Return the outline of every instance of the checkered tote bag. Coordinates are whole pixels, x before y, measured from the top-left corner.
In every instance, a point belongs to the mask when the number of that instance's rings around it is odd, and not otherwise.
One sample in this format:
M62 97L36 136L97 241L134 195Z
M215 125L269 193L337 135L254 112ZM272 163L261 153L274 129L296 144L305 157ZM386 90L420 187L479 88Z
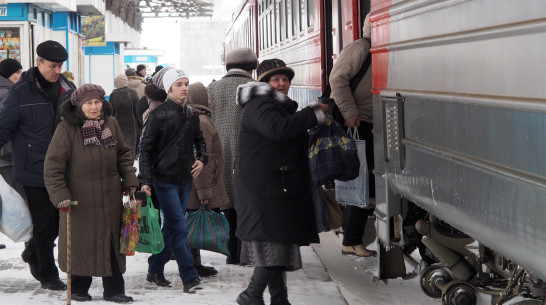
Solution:
M343 181L347 181L357 178L359 175L360 162L358 156L357 149L354 141L343 129L338 123L333 120L331 115L327 115L327 124L318 127L318 129L311 132L309 154L308 153L310 171L313 183L317 185L327 184L335 179Z
M227 220L223 213L217 213L209 209L207 205L202 205L197 211L186 212L186 218L188 233L188 237L187 237L190 248L207 250L228 255L227 242L229 238L229 225Z

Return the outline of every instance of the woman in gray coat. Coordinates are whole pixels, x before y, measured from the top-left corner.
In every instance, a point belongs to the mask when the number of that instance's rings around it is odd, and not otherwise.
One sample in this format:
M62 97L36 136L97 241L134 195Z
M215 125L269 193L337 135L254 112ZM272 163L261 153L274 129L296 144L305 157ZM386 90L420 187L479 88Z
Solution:
M122 190L127 194L133 194L138 185L129 148L123 138L121 130L115 118L111 117L112 107L104 100L105 92L99 85L85 84L74 92L70 100L66 100L61 106L62 121L57 128L46 155L44 170L45 184L52 203L63 212L67 212L73 200L80 204L71 208L71 259L72 299L79 301L88 301L92 299L88 292L93 276L103 277L104 299L118 303L132 302L132 298L125 295L123 274L126 267L124 255L120 254L120 233L122 210ZM61 213L58 262L61 270L67 272L67 236L66 213Z

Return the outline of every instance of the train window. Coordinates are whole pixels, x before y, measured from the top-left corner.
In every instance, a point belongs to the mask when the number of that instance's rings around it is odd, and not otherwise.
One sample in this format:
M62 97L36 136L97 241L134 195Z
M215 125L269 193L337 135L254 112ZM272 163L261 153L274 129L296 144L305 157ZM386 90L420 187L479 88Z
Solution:
M274 0L272 4L271 2L271 6L269 9L269 14L271 17L269 27L271 30L271 45L273 45L273 46L277 44L277 25L276 27L277 21L277 14L275 14L275 7L276 5Z
M309 27L313 27L314 25L314 1L316 0L306 0L307 2L307 11L306 9L307 17L307 26Z
M279 3L279 23L280 41L283 42L286 36L286 13L285 0L280 0Z
M306 18L305 7L305 0L300 0L300 19L299 30L302 31L306 26L306 21L305 23Z
M292 11L291 9L292 15L291 13L292 21L292 35L295 36L299 31L299 4L300 0L292 0Z
M267 42L266 41L267 45L266 48L269 48L271 45L271 26L270 28L271 20L271 14L267 13L266 12L265 23L265 35Z

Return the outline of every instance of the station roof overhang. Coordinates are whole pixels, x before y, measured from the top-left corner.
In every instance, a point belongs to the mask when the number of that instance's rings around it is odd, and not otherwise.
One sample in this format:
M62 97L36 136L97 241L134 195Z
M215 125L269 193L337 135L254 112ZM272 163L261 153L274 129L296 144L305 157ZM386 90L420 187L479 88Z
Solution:
M213 12L213 0L139 0L129 0L137 6L141 13L143 18L172 17L184 17L188 18L193 17L211 17Z

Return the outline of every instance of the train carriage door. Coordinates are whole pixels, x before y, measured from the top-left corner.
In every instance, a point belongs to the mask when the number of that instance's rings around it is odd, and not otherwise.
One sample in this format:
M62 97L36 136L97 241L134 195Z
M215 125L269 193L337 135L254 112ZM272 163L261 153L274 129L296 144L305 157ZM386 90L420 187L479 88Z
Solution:
M364 19L370 8L370 0L324 0L324 15L325 19L323 24L325 33L325 42L326 66L329 75L332 67L344 46L359 38Z

